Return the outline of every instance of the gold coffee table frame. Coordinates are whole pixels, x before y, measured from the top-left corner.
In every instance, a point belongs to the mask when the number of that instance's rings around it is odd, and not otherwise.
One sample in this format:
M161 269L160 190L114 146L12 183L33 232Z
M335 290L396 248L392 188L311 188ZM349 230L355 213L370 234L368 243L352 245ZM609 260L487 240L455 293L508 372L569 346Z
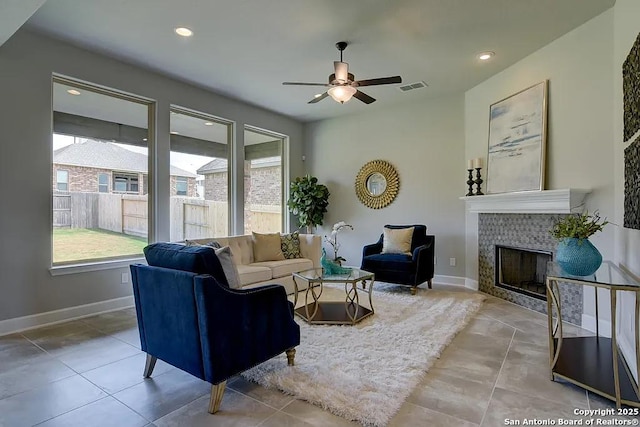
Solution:
M593 276L574 276L567 273L555 262L548 262L546 278L551 380L558 377L615 402L618 409L623 404L640 408L640 393L629 367L620 353L616 331L617 291L629 291L635 293L635 355L638 377L640 377L640 333L637 327L640 315L640 283L610 261L605 261ZM560 282L594 287L595 298L596 336L563 337L563 328L561 308ZM601 288L609 290L611 309L611 338L600 336L598 317L598 291ZM554 308L556 313L555 320L553 314Z
M304 292L304 305L295 309L295 313L310 324L322 324L353 325L374 314L372 298L374 279L374 274L354 267L349 273L329 275L323 274L323 270L319 268L293 273L294 289L294 306L296 308L300 292ZM344 302L338 301L320 301L325 283L344 283L345 297ZM368 294L369 308L360 304L360 292ZM308 286L305 291L299 291L298 280L308 281ZM361 283L361 290L357 287Z

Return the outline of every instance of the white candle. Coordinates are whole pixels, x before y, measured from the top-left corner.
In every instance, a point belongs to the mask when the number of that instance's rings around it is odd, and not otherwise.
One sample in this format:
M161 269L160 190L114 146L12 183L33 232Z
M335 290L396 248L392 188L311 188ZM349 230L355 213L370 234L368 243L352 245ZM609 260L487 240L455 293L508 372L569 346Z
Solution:
M473 161L474 160L470 159L468 161L467 169L473 169Z
M482 168L482 158L476 158L474 159L473 160L473 168Z

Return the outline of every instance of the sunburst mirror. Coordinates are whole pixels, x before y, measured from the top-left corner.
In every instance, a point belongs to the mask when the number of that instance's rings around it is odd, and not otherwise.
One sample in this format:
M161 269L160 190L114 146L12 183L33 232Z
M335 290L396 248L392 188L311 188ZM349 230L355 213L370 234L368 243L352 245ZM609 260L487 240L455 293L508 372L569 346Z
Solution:
M361 168L356 177L355 184L355 188L356 194L360 201L366 206L373 209L378 209L386 207L396 198L399 188L399 177L395 168L388 162L384 160L374 160L367 163Z

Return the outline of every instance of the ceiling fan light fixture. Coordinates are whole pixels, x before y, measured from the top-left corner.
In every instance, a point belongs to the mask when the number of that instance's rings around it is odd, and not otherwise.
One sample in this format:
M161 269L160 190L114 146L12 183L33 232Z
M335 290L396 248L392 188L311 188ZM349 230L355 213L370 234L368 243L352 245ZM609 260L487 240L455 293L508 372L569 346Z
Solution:
M337 102L342 104L350 100L357 91L355 88L349 85L345 85L343 86L335 86L331 88L327 91L330 96Z

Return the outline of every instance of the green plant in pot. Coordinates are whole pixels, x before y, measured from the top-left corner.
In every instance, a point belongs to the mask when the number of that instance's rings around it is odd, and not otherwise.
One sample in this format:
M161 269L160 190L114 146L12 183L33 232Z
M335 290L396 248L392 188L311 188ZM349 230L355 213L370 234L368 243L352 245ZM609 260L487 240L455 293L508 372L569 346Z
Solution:
M602 219L596 210L592 215L587 212L579 214L572 214L565 217L556 222L550 232L554 238L559 240L556 253L556 261L568 274L579 276L587 276L593 274L600 266L602 262L602 256L598 250L588 239L591 235L603 230L604 226L608 224L607 219Z
M298 217L300 227L306 227L308 233L311 233L314 226L322 225L324 215L327 211L328 201L330 194L328 189L325 185L319 184L317 178L309 175L298 177L290 184L290 196L287 204L290 212Z

